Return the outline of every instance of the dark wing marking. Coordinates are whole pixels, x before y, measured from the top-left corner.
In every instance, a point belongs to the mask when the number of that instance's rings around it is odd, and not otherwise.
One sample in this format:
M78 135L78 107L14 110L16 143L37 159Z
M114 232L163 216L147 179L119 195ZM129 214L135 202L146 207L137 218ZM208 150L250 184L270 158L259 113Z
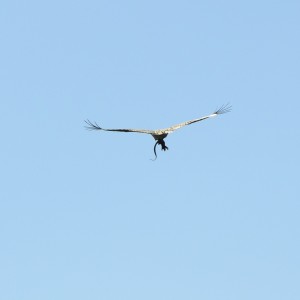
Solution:
M231 111L231 107L229 104L225 104L227 105L224 105L213 113L209 115L199 118L184 122L174 125L168 128L161 130L167 133L170 133L187 125L189 125L196 122L202 121L206 119L214 117L218 115L226 113Z
M92 123L91 121L87 120L85 120L85 123L89 126L84 126L89 130L102 130L107 131L124 132L134 132L141 133L152 134L155 132L152 130L134 129L105 129L99 126L96 122Z

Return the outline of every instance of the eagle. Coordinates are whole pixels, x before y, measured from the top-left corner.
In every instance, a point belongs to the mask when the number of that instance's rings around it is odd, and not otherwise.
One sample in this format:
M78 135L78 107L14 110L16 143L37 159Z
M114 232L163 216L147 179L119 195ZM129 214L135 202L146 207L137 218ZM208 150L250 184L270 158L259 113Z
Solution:
M216 117L216 116L230 112L232 107L228 104L221 107L212 113L206 116L191 120L180 123L167 128L154 130L140 129L106 129L101 127L95 122L93 123L87 119L85 122L87 124L86 129L91 130L98 130L118 132L131 132L149 134L156 140L154 147L155 160L157 157L156 149L157 145L161 145L161 150L164 151L168 150L164 140L168 135L176 130L188 125L205 120L209 118Z

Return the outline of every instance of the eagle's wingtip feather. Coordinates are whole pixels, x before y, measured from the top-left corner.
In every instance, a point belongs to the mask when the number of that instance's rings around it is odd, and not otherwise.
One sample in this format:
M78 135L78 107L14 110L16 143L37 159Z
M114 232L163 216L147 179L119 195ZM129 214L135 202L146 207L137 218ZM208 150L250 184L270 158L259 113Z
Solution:
M214 114L218 115L220 114L224 114L230 112L232 109L232 105L231 107L230 103L228 103L222 106L217 110L216 110Z
M85 119L85 123L89 126L85 126L86 129L91 130L102 130L102 129L96 122L92 123L91 121L87 119L86 121Z

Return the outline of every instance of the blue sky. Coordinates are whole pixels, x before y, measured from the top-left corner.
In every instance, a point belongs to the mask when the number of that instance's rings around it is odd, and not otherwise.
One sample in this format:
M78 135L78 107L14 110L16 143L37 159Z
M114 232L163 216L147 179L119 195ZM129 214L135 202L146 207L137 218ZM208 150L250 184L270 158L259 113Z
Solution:
M299 143L300 21L300 1L19 1L3 0L0 9L1 154L0 225L0 298L5 300L92 299L120 300L151 299L194 299L221 300L300 299ZM107 128L162 128L208 114L228 102L232 103L232 113L186 127L168 136L165 141L170 151L158 152L158 159L152 163L154 139L148 135L106 132L90 132L84 129L84 119L90 119Z

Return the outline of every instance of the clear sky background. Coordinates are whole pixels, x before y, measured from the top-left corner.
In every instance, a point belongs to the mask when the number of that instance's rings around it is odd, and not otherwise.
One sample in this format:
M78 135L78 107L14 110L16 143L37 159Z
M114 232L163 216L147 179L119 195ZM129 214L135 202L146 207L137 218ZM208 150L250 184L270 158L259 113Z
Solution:
M63 300L67 299L144 300L179 300L184 299L231 300L300 299L300 195L299 191L300 33L300 1L92 1L19 1L3 0L0 7L0 98L1 102L0 277L0 300ZM169 151L158 150L158 159L152 163L154 139L150 136L132 133L90 132L84 129L84 120L88 118L107 128L133 128L158 129L208 114L229 101L233 108L231 113L183 128L165 138Z

